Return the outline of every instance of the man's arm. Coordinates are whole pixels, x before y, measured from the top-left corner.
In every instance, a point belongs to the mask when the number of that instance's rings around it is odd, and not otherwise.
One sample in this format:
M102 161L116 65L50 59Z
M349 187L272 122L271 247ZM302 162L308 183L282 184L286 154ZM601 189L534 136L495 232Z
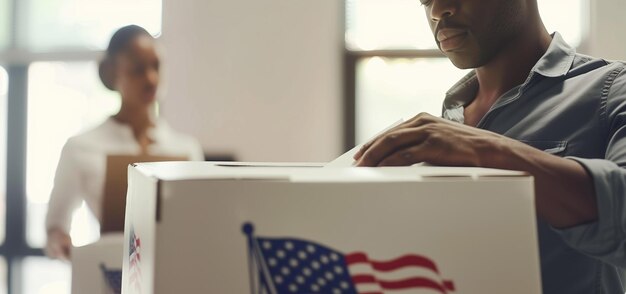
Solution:
M524 171L535 177L536 203L538 215L556 228L565 228L595 221L598 216L598 212L593 180L584 167L576 161L552 155L515 140L487 131L471 127L425 114L420 114L411 120L385 133L363 147L355 156L358 166L405 166L420 162L426 162L438 165L459 166L472 166Z

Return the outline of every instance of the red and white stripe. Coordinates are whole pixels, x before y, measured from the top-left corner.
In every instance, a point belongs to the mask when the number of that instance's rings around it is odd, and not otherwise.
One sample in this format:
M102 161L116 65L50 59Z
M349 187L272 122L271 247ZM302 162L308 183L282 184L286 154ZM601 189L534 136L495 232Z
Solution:
M141 293L141 266L140 268L141 255L140 251L141 245L140 238L136 238L133 234L134 244L134 248L131 248L129 259L129 283L134 289L137 293Z
M435 263L430 259L426 257L417 255L405 255L391 260L385 261L371 260L365 253L359 252L345 255L346 263L349 269L352 280L359 294L376 294L391 293L395 294L406 293L439 293L443 294L452 293L455 289L452 281L442 279ZM418 292L415 290L423 290Z

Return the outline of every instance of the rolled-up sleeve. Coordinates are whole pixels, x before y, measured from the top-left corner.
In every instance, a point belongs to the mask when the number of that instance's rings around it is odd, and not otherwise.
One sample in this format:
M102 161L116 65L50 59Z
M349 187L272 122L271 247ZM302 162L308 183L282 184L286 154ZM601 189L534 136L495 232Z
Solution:
M600 259L608 263L626 269L626 196L624 192L626 187L626 170L607 160L593 159L571 158L582 164L593 178L596 195L598 211L598 220L592 223L578 226L563 230L554 229L573 248L583 253Z
M57 228L69 233L71 223L72 213L78 206L81 200L81 175L79 170L80 166L76 162L76 151L70 139L63 148L57 168L54 181L54 185L50 197L46 219L46 229Z
M554 229L571 247L583 253L601 260L607 263L626 269L626 77L623 70L610 79L611 85L610 90L603 93L605 99L602 104L605 108L600 110L604 120L607 131L607 142L598 142L607 144L605 158L595 159L572 157L567 157L578 162L587 170L593 180L598 208L598 218L595 222L561 230Z

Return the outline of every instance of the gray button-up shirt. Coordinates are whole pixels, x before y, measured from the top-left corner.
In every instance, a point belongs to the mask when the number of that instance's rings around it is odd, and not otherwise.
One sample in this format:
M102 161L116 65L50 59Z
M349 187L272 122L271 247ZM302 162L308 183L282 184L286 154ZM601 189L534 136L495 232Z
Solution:
M592 177L597 197L599 219L595 222L559 231L540 219L538 227L543 289L545 294L594 293L624 293L621 279L626 268L626 72L624 62L611 62L578 54L562 38L559 34L555 33L548 50L533 68L525 82L502 95L476 127L510 137L552 154L569 158L582 164ZM475 73L471 72L453 87L447 94L444 103L443 116L448 119L463 123L463 110L475 97L478 87Z

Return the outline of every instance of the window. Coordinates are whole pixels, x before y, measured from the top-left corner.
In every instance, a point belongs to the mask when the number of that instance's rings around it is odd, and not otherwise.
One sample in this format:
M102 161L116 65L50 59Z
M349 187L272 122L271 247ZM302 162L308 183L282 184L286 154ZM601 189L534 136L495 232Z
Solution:
M28 72L28 126L26 196L27 194L27 241L31 247L42 247L45 243L44 221L55 172L62 147L68 138L97 125L119 109L120 99L114 93L107 90L101 85L97 72L96 62L36 62L31 65ZM99 236L94 234L93 226L85 226L86 222L93 224L94 219L89 216L81 222L73 222L73 241L75 245L84 244ZM79 216L89 215L86 211L78 212ZM77 230L81 224L82 230Z
M400 118L410 118L419 112L440 113L443 100L443 94L454 82L462 77L467 72L458 70L445 58L396 58L370 57L359 60L356 70L358 75L356 94L358 98L356 102L356 121L357 129L356 138L357 142L364 142L376 134L383 128L395 122ZM431 79L432 75L439 79Z
M151 34L156 35L160 34L161 28L161 1L149 0L99 0L95 1L73 0L18 0L19 10L19 25L25 29L24 34L19 35L18 43L20 47L35 51L56 51L64 49L95 50L107 48L109 38L116 29L127 24L137 24L147 29Z
M432 34L427 24L423 9L416 0L388 0L384 1L370 0L346 0L346 44L349 49L354 50L412 49L436 49Z
M434 115L441 115L441 105L446 91L467 72L455 68L438 50L433 36L427 23L423 7L415 0L346 0L346 28L345 37L347 69L346 85L353 88L346 91L347 106L346 148L365 141L382 129L401 118L410 118L419 112L428 112ZM568 43L574 46L580 45L584 38L588 9L588 0L539 0L540 11L548 31L558 30ZM568 7L568 14L562 14L562 7Z
M59 293L70 293L71 285L71 268L68 263L49 259L45 257L28 257L21 261L22 273L23 278L21 288L23 294L36 294Z
M8 46L9 42L9 35L10 25L11 17L10 19L11 14L10 4L9 0L0 0L0 50L4 49Z
M61 148L68 138L99 123L119 109L120 99L101 85L97 71L97 63L113 32L119 27L130 24L139 24L155 36L161 33L162 0L0 0L0 55L5 68L0 68L0 242L0 268L0 293L14 293L19 289L21 293L69 293L71 270L69 264L46 259L41 249L45 242L45 230L44 223L48 201ZM97 223L84 204L74 215L71 230L74 245L83 245L98 237ZM6 215L4 211L5 183L10 194L6 194ZM7 141L7 129L12 135ZM7 164L11 170L5 174Z

